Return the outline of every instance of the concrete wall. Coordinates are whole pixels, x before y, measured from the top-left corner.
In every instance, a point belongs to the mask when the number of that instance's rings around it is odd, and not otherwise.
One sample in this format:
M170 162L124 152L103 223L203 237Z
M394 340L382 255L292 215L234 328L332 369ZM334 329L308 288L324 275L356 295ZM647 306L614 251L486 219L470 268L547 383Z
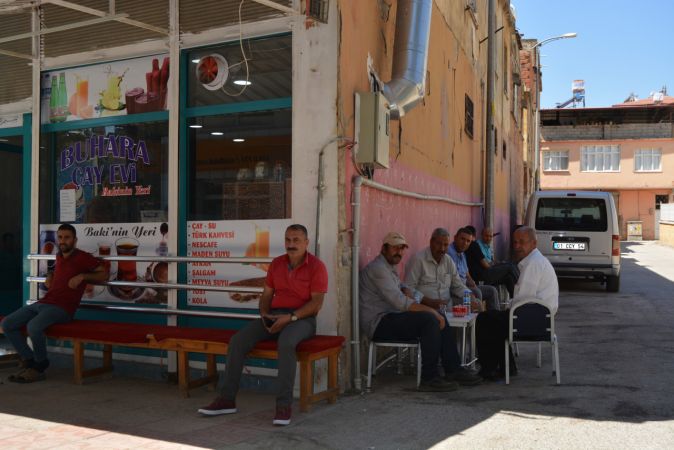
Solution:
M655 239L655 195L667 195L672 192L669 190L641 190L619 191L618 211L619 217L621 239L627 238L627 222L632 221L642 221L642 239L647 240L651 240Z
M659 243L667 245L674 246L674 222L664 222L660 221L660 236Z
M672 138L674 135L674 125L670 123L650 123L648 124L617 124L595 125L577 125L543 126L541 129L542 138L547 141L591 140L634 139L663 138Z

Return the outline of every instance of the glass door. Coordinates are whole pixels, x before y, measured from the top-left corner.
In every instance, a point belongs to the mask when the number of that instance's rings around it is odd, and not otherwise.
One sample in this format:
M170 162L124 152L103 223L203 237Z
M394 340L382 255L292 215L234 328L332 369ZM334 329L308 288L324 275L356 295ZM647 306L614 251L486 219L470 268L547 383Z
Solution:
M0 188L0 203L4 212L0 216L0 314L5 315L19 308L22 303L21 295L22 281L22 257L21 253L22 239L22 178L23 136L10 136L4 137L0 136Z

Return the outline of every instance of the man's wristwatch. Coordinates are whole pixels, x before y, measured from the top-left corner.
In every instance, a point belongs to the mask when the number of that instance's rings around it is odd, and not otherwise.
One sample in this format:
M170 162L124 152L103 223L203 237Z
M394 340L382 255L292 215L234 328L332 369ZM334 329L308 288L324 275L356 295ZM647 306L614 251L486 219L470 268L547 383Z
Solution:
M292 323L293 322L294 322L298 320L299 319L293 312L290 319Z

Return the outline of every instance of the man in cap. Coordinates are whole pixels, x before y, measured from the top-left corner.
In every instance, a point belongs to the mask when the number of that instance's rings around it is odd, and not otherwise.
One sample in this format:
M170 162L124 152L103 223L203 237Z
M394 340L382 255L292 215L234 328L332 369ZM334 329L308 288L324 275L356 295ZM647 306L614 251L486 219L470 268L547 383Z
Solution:
M459 358L455 342L444 317L434 308L421 303L425 296L419 291L413 290L401 283L396 267L401 261L408 246L404 236L396 232L390 232L385 236L380 254L364 268L360 271L359 288L360 327L369 339L396 341L420 339L422 362L421 382L419 387L420 391L443 392L452 391L458 388L457 382L451 378L442 378L438 372L438 362L441 360L449 375L459 366Z

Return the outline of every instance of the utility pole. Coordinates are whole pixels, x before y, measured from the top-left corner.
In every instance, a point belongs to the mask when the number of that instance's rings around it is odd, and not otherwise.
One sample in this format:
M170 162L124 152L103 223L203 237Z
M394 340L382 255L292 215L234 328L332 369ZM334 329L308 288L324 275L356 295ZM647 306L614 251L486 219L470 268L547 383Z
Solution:
M496 34L495 30L496 22L496 0L489 0L488 5L488 34L487 39L488 43L487 80L487 101L486 124L486 147L485 170L486 174L485 203L485 226L493 229L494 223L494 191L495 165L494 149L496 144L494 141L494 114L495 110L494 99L495 92L496 48Z

